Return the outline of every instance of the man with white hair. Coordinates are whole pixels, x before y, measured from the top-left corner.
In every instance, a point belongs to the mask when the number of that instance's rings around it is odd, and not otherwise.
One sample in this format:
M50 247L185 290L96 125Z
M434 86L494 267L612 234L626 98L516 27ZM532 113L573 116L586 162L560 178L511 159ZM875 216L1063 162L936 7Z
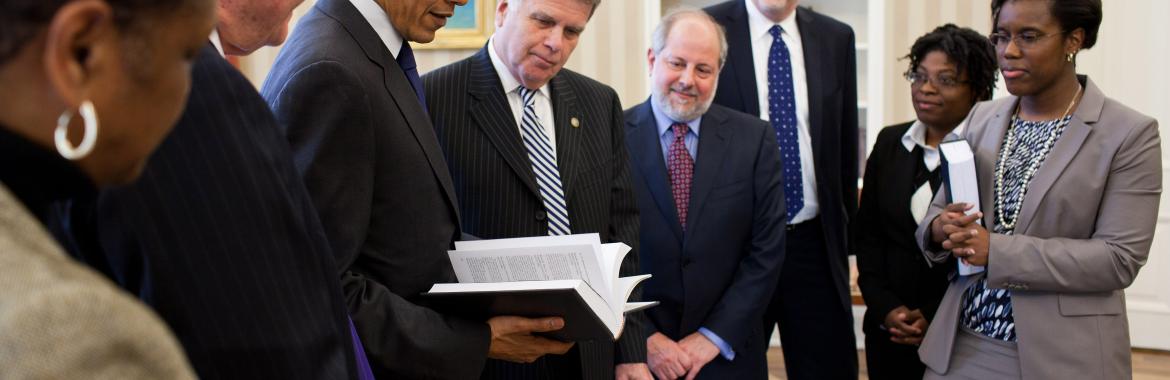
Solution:
M629 176L628 158L622 136L622 107L613 88L564 68L600 0L499 0L496 12L496 31L486 46L471 57L436 70L423 77L430 114L449 167L459 205L463 232L483 238L598 233L603 242L623 242L634 248L620 267L622 277L639 273L637 261L637 209ZM490 361L485 367L484 379L650 379L650 373L646 367L641 313L631 313L618 342L600 341L579 342L567 355L550 355L529 365Z
M781 179L781 163L774 133L766 121L712 103L728 48L721 26L701 10L683 9L668 14L654 32L648 58L651 69L652 94L649 100L626 111L626 132L635 187L641 213L641 261L652 276L645 286L645 297L662 303L648 311L650 337L646 340L649 366L658 378L758 379L767 377L766 348L759 321L770 298L784 257L784 195Z

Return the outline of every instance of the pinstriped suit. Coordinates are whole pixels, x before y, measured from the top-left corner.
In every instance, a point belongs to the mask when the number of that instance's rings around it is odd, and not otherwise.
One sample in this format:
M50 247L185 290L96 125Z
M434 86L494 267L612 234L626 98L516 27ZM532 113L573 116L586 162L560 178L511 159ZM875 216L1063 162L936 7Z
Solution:
M450 169L460 204L463 232L483 238L496 238L547 235L547 225L544 208L524 145L501 83L485 47L472 57L436 70L423 77L428 106ZM609 87L564 68L550 83L555 122L557 157L573 233L599 233L605 242L621 241L635 248L620 268L622 276L637 274L638 215L628 167L623 130L623 112L615 92ZM546 356L533 365L522 366L490 361L484 377L517 378L566 378L577 371L585 379L613 379L613 363L645 362L645 335L641 313L629 321L616 346L607 342L581 342L566 356ZM571 127L572 118L577 118L579 127Z
M208 44L196 59L192 71L192 87L185 111L171 134L163 141L134 185L103 192L95 203L76 201L72 206L72 238L82 260L105 272L116 282L154 308L176 333L199 376L210 379L253 378L306 379L354 378L351 342L333 259L317 219L268 107L249 82Z

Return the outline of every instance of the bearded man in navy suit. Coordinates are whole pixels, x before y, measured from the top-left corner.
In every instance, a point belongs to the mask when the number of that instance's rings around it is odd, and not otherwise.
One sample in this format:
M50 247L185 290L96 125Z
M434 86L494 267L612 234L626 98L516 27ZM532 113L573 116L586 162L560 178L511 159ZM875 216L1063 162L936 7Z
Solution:
M780 157L773 131L767 123L755 117L711 103L728 48L721 26L700 10L680 10L667 15L654 32L649 57L653 93L649 100L626 111L627 136L635 187L640 206L642 261L645 270L654 275L646 283L645 296L662 304L647 311L652 333L647 340L648 362L657 378L758 379L767 378L766 345L759 321L770 298L784 258L784 195L781 184Z

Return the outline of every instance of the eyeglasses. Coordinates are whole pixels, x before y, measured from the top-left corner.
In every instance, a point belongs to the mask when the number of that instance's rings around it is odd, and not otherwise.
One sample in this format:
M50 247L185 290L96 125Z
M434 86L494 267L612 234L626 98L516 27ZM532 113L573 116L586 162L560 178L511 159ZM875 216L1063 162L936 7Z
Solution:
M931 83L935 86L942 88L955 88L967 83L969 81L962 81L952 75L945 74L932 77L923 72L911 71L906 71L903 75L906 80L912 84L910 85L917 87L922 85L929 81Z
M1028 49L1032 47L1042 39L1052 36L1061 35L1065 32L1055 33L1047 33L1036 31L1026 31L1021 33L1013 35L1006 33L1001 33L997 32L989 35L990 42L998 49L1005 49L1009 42L1014 42L1018 49Z

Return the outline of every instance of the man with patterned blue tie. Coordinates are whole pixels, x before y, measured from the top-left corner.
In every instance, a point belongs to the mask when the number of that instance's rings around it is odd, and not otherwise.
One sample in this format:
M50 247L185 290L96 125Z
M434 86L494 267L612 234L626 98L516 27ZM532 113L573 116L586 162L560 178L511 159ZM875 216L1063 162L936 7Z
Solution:
M557 330L564 324L560 318L493 317L486 322L445 315L420 305L420 295L436 282L456 282L446 251L460 235L460 215L448 170L425 110L423 91L409 42L429 42L457 6L467 4L467 0L319 0L300 22L277 59L262 92L278 117L338 262L342 291L377 378L469 379L478 376L487 357L527 363L546 353L564 353L571 345L531 335L535 332Z
M648 364L659 379L767 379L766 345L759 321L775 287L784 255L785 202L781 176L781 162L773 128L757 117L712 104L728 47L721 28L710 16L698 9L681 9L666 15L653 33L649 58L652 87L650 99L626 111L626 131L636 192L641 212L641 264L652 276L644 286L646 297L661 303L647 312L651 334L647 340Z
M731 0L705 9L726 28L730 51L714 102L765 119L773 125L782 156L787 222L786 258L773 299L764 317L765 333L770 334L773 323L779 326L787 373L790 379L852 379L857 377L856 341L853 332L847 259L849 234L845 228L857 207L858 135L855 40L852 28L827 16L797 6L799 0Z
M423 78L428 103L460 202L463 231L482 238L498 238L579 233L599 233L603 242L623 242L634 248L620 268L621 276L638 274L637 253L638 242L637 207L630 181L627 155L624 143L622 109L614 89L563 68L600 0L500 0L496 12L497 31L485 47L472 57L436 70ZM485 370L484 378L523 379L620 379L650 379L645 362L645 340L640 313L628 314L623 334L616 344L607 341L579 342L568 355L551 355L531 364L521 365L492 361Z

